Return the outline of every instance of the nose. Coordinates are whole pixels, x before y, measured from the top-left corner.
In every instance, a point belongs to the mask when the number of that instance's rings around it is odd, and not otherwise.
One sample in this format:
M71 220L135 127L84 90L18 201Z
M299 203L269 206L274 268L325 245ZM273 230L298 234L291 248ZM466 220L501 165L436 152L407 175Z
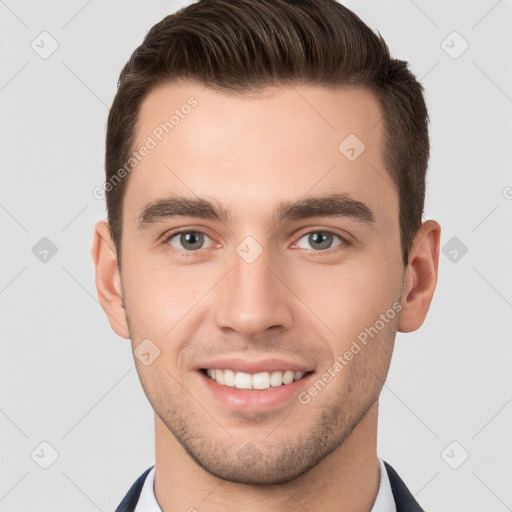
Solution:
M256 260L250 263L244 260L236 251L231 260L232 268L216 289L217 295L215 302L215 319L218 327L225 331L230 330L249 338L254 338L261 334L267 334L271 330L284 330L290 327L292 319L293 294L285 284L287 280L277 265L272 265L269 249L265 249Z

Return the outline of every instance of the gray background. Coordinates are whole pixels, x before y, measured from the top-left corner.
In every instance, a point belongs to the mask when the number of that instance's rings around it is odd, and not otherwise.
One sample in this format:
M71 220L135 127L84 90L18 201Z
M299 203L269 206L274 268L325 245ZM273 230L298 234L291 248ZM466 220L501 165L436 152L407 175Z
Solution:
M1 75L0 88L2 157L1 162L0 209L2 257L0 269L1 333L0 426L1 430L0 511L112 511L141 472L154 463L153 416L137 378L129 343L113 333L97 300L90 252L94 223L105 216L105 204L92 196L93 189L102 184L105 123L120 69L151 26L183 4L169 1L74 0L49 2L0 0ZM512 308L510 223L512 210L511 140L512 128L512 0L464 1L347 1L347 5L384 36L395 56L406 59L426 87L431 119L432 153L425 218L437 219L443 227L439 282L428 318L419 332L398 335L393 362L381 399L378 454L394 466L425 509L433 511L512 511L512 409L510 317ZM46 236L58 249L40 260L47 243ZM52 37L59 46L47 59L39 55L51 49Z

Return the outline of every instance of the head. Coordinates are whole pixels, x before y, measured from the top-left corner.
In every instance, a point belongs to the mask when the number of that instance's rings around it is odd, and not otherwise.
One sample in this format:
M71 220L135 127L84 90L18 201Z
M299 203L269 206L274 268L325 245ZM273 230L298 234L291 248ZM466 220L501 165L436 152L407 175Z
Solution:
M403 61L392 58L384 41L349 10L333 0L291 2L284 0L203 0L182 9L153 26L121 72L117 92L108 118L106 152L106 191L108 222L98 222L93 249L99 298L114 330L137 347L151 347L151 365L135 359L141 383L159 422L204 469L226 480L250 483L286 482L308 471L339 447L376 405L389 367L396 331L409 332L422 326L436 286L440 228L434 221L422 222L429 151L428 118L422 87ZM204 370L231 358L245 361L280 360L308 371L302 386L298 380L292 398L269 406L229 406L211 394ZM249 465L242 456L249 440L256 456Z

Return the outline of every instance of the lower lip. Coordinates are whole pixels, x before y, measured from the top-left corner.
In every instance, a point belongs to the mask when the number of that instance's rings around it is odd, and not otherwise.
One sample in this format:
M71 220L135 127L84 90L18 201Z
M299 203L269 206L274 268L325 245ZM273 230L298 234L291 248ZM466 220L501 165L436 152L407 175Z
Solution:
M293 398L296 398L301 389L309 385L309 380L315 373L311 373L292 383L262 390L255 390L241 389L220 384L201 371L198 372L202 382L215 398L219 400L231 408L255 411L264 411L283 404Z

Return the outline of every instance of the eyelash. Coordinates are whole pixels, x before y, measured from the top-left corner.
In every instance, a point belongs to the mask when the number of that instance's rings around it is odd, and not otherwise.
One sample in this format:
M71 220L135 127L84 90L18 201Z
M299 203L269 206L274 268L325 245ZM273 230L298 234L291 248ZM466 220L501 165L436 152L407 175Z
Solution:
M324 229L316 229L301 234L298 240L302 239L305 236L314 233L325 233L333 235L341 240L340 244L334 247L322 250L313 250L315 249L308 250L313 257L320 257L326 254L331 254L343 249L343 247L351 246L352 244L347 238L333 231ZM173 232L164 238L163 244L170 248L170 251L178 257L183 258L193 257L200 249L192 251L193 250L179 250L170 245L169 241L176 236L187 233L195 233L202 234L211 239L208 235L198 230L189 229Z

